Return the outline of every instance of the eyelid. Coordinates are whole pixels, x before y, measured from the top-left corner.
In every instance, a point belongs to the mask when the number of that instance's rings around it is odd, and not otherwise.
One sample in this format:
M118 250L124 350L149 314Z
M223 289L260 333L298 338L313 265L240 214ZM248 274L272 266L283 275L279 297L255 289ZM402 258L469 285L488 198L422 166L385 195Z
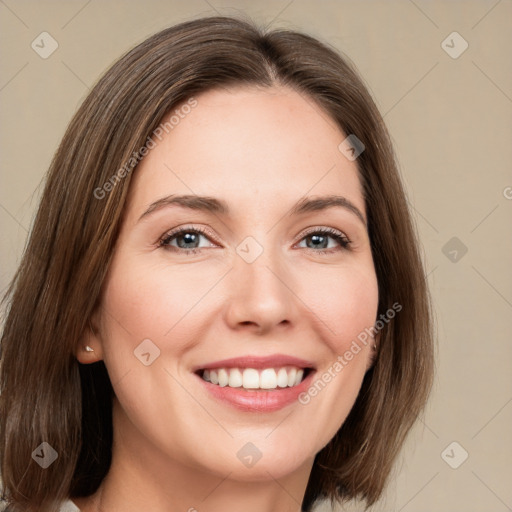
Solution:
M163 242L168 239L177 235L183 232L187 232L192 231L197 232L202 235L209 239L209 241L218 245L220 244L215 235L213 231L206 227L201 226L197 226L190 224L176 227L169 230L160 237L158 241L158 245L163 245Z
M342 231L336 228L330 227L331 226L320 225L316 225L304 229L299 236L299 238L301 238L308 234L317 232L318 231L326 231L342 235L348 239L348 236Z

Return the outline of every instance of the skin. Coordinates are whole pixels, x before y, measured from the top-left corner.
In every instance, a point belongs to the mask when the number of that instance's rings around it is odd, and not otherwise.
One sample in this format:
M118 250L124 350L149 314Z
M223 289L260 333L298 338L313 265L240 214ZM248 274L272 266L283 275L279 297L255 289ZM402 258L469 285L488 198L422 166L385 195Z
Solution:
M290 216L289 210L300 198L335 194L347 198L367 218L356 162L348 160L337 148L346 137L313 101L288 88L239 87L206 92L196 97L198 105L146 155L134 175L120 235L104 286L101 304L92 321L95 333L88 333L76 356L84 364L104 359L115 391L113 464L96 495L74 501L84 511L239 511L299 511L315 455L333 437L350 411L372 359L372 346L366 345L306 406L297 402L270 413L243 412L212 397L192 370L202 363L246 355L287 354L313 361L319 377L347 350L360 332L375 324L379 294L366 225L350 210L340 207ZM171 194L193 194L217 197L229 204L230 214L212 213L175 206L163 208L138 220L153 202ZM173 242L175 251L159 244L159 240L177 226L206 228L213 236L199 238L200 253L188 255ZM321 254L304 231L312 227L337 229L351 241L348 250L329 236L328 254ZM250 235L262 246L263 253L250 264L236 253L237 246ZM148 338L160 349L160 356L146 367L134 355L135 348ZM249 469L235 455L249 441L263 454L260 460ZM90 345L95 352L85 352L84 345Z

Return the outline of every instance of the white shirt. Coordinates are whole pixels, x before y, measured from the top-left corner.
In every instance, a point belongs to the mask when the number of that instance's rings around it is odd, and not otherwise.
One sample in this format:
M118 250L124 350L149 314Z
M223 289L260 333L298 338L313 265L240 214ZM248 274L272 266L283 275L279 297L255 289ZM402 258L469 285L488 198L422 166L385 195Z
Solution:
M70 500L68 500L62 504L60 510L59 508L59 512L80 512L80 509Z
M68 500L64 502L63 501L59 509L59 512L81 512L79 508L70 500ZM4 511L4 510L7 505L8 504L1 501L0 502L0 511Z

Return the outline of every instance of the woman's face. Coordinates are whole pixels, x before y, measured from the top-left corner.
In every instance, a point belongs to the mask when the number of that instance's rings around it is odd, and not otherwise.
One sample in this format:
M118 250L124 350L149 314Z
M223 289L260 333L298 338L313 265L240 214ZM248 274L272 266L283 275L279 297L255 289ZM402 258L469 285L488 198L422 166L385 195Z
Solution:
M146 455L171 464L182 464L240 480L276 478L310 466L314 456L332 438L350 412L371 359L372 346L359 343L359 351L354 350L354 339L376 321L378 288L365 221L366 213L356 162L347 159L337 146L347 137L313 101L287 88L235 88L202 93L191 108L182 109L160 136L135 171L122 227L95 321L99 334L93 341L95 352L105 361L116 395L114 422L118 443L138 447L132 456L142 464Z

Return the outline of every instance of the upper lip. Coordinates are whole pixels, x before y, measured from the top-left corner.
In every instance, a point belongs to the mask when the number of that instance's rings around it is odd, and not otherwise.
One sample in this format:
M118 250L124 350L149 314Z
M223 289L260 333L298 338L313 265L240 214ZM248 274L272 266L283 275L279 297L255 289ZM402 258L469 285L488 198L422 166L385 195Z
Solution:
M256 369L273 368L287 366L294 366L300 368L309 368L314 369L314 364L310 361L292 356L280 354L274 354L276 355L260 356L251 356L251 355L220 360L207 363L195 367L193 371L195 372L200 370L220 368L252 368Z

